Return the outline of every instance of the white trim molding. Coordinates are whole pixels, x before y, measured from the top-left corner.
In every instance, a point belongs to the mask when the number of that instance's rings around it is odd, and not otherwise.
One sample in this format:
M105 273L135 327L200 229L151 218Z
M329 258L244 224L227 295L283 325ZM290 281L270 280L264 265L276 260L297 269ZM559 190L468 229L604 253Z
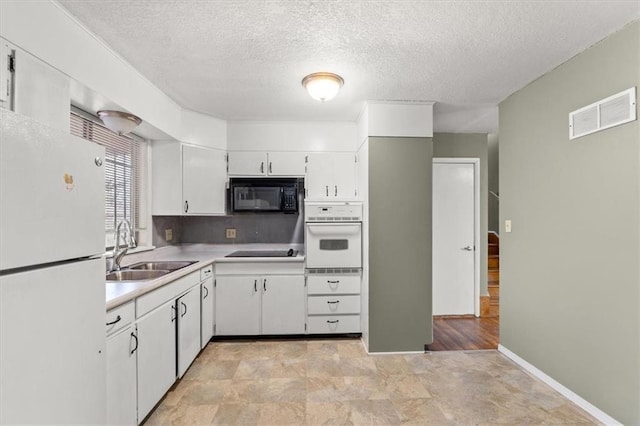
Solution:
M498 344L498 351L516 363L533 376L546 384L577 405L599 421L607 425L623 425L621 423L575 393L542 371L502 345Z

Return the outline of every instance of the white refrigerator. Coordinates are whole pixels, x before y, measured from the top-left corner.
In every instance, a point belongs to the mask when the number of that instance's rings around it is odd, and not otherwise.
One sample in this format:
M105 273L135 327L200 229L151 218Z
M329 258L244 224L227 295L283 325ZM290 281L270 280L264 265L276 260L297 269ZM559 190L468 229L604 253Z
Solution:
M106 422L105 301L105 262L100 256L104 251L104 148L11 111L0 110L0 424L102 424Z

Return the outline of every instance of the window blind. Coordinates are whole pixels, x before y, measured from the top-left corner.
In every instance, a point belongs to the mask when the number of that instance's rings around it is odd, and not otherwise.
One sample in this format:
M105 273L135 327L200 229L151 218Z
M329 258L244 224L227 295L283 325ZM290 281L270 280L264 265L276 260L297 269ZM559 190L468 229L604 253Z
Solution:
M105 150L104 166L105 170L105 246L108 250L115 245L115 229L119 221L126 219L130 221L136 235L136 240L140 241L139 236L141 230L145 229L144 205L147 163L147 146L146 142L115 133L100 124L71 111L70 132L75 135L104 146Z

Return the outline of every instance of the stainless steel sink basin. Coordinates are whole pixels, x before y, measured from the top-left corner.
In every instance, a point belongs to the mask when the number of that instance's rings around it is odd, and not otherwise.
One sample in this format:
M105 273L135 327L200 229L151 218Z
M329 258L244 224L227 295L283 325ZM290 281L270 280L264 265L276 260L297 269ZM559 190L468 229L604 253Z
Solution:
M168 270L121 270L111 272L106 275L106 281L142 281L154 279L172 272Z
M154 271L156 270L173 271L186 267L197 262L193 261L151 261L149 262L140 262L126 267L127 270L141 270Z

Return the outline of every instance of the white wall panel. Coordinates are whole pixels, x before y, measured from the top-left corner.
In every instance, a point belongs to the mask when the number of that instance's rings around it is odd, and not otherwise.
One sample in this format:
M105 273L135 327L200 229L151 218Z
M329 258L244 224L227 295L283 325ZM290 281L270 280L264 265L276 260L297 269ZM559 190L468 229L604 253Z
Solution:
M252 150L269 151L343 151L355 152L357 148L357 134L356 123L352 122L272 122L250 121L230 121L227 126L228 134L228 150L233 151L248 151Z

